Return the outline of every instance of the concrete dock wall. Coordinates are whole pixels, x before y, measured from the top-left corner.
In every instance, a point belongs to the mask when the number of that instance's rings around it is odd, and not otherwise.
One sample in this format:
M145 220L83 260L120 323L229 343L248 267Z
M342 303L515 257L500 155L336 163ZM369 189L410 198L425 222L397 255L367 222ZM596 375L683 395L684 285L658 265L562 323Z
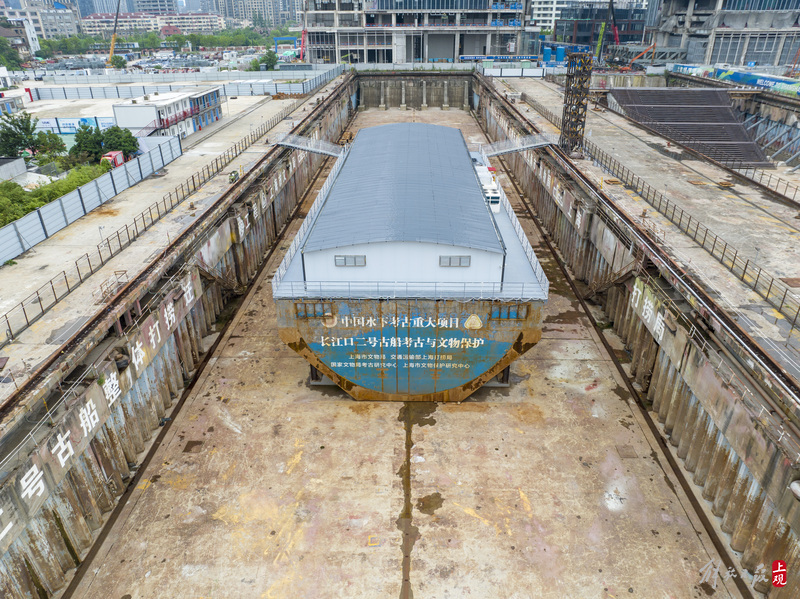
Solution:
M470 103L469 90L471 75L405 75L388 77L377 75L363 75L359 77L358 82L361 109L378 108L424 109L430 107L468 109Z
M645 256L623 225L602 213L595 201L570 174L568 165L553 155L538 151L527 151L503 157L574 276L595 290L605 286L608 292L597 296L614 331L623 341L632 358L627 373L660 431L692 481L696 498L715 518L731 549L740 554L741 566L753 575L753 588L772 597L791 597L795 590L772 588L770 574L773 560L784 559L790 571L800 571L800 503L788 486L800 477L795 443L773 425L765 406L773 391L757 382L763 379L755 370L747 371L714 333L692 320L697 314ZM479 116L494 142L526 134L516 115L509 114L498 100L476 83L475 91L481 95Z

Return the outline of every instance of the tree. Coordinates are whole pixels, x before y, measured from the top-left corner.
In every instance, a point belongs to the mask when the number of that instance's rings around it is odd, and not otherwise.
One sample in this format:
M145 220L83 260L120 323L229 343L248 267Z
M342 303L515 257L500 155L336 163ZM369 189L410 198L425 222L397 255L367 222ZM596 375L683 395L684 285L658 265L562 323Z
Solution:
M133 135L130 130L121 128L115 125L105 130L102 135L105 152L114 151L122 151L126 159L136 153L139 148L138 140Z
M121 69L126 67L127 62L123 56L119 55L113 55L110 61L111 66L116 69Z
M13 48L11 46L7 39L3 38L0 38L0 66L4 66L12 70L21 70L21 61L18 52Z
M77 156L85 152L91 162L98 162L103 154L103 135L97 127L93 127L86 125L81 125L76 131L74 144L70 149L70 156Z
M55 133L48 131L38 131L36 137L37 153L44 153L54 156L66 152L66 146L62 139Z
M24 150L29 149L35 155L37 149L36 126L38 119L32 118L30 114L25 112L20 112L15 114L2 113L0 123L0 155L14 157L19 156Z
M273 70L277 64L278 60L277 54L272 50L268 50L265 55L260 58L259 63L267 65L267 70Z

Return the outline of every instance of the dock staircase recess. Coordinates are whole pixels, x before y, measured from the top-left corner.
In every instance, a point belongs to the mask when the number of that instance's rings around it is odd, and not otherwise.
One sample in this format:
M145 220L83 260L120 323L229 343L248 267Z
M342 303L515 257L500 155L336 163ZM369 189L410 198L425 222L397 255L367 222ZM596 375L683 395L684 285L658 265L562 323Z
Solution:
M195 261L197 265L200 275L216 282L224 289L231 291L236 295L242 295L246 290L248 286L238 282L235 278L225 274L221 270L206 263L198 258Z
M630 277L638 275L644 269L644 253L636 246L631 261L616 271L609 272L606 275L592 281L587 290L583 295L583 299L588 299L613 287L622 283Z
M612 89L610 104L614 108L612 100L626 116L654 130L664 137L707 156L729 167L751 167L772 168L772 164L733 111L729 94L723 89L677 88L647 88L625 89Z

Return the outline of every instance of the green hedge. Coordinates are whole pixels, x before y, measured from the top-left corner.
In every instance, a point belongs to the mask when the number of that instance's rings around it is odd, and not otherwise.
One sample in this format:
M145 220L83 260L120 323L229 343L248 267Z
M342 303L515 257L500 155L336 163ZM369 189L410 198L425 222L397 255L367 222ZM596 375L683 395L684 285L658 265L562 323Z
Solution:
M18 184L11 181L0 182L0 226L3 226L23 216L97 178L112 168L106 160L98 165L82 166L71 170L66 178L39 187L32 191L26 191Z

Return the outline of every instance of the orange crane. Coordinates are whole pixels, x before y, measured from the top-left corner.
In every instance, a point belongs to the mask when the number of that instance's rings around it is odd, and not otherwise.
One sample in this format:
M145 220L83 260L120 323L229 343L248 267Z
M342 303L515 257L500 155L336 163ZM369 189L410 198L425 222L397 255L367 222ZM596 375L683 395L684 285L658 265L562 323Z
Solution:
M800 49L799 47L794 59L793 64L790 70L786 74L787 77L793 77L797 76L798 72L800 72Z
M113 31L110 44L110 51L108 59L106 64L110 66L111 65L111 61L114 55L115 46L116 42L118 21L120 10L121 0L117 0L117 4L114 25Z
M649 51L652 49L651 63L654 59L656 44L655 42L650 46L646 48L646 49L631 60L628 66L620 68L620 71L625 72L630 71L635 61L645 55Z

